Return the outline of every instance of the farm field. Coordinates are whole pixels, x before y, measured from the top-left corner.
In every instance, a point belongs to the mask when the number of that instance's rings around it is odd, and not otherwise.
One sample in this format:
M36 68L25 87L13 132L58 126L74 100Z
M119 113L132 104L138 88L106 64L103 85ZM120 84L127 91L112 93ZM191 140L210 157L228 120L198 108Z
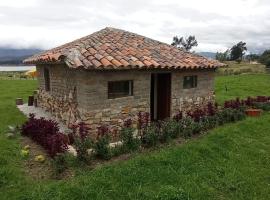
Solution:
M260 63L250 63L246 61L242 61L241 63L237 63L236 61L225 61L224 63L228 65L226 67L222 67L217 70L217 74L220 75L232 75L247 74L264 73L269 71L270 70L266 68L266 66Z
M48 199L75 199L178 199L184 200L193 199L220 199L237 200L258 199L262 200L269 199L270 193L270 114L266 113L260 118L250 118L234 124L229 124L215 129L198 139L192 139L180 146L173 143L167 146L141 154L135 153L130 160L121 161L99 167L93 170L77 166L75 176L67 180L35 179L25 173L24 160L20 155L20 144L19 139L7 139L4 132L10 124L21 124L26 118L15 108L15 97L24 97L24 100L37 86L36 80L0 80L0 188L0 199L6 200L23 199L31 199L35 200ZM248 96L265 95L270 95L270 75L251 75L221 76L216 78L215 90L217 101L221 103L228 99L239 97L243 98ZM225 85L228 87L226 92Z

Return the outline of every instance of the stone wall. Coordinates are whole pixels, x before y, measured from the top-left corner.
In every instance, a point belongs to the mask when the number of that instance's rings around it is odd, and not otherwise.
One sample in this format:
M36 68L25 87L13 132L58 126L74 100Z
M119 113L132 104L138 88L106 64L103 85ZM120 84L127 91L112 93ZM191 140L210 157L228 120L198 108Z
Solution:
M57 118L62 121L67 125L72 124L79 120L80 120L80 114L78 110L77 97L77 90L76 92L77 87L76 74L74 70L70 69L63 65L54 65L50 66L41 65L37 66L39 87L38 98L38 106L43 108ZM45 91L44 68L48 67L50 75L50 85L51 91Z
M62 65L53 65L49 67L51 82L51 92L44 91L45 86L43 74L43 70L45 66L37 66L39 77L40 90L38 96L38 105L48 111L68 125L79 121L83 121L90 125L93 131L96 132L96 128L101 124L107 124L116 129L120 128L126 118L133 118L133 125L136 126L137 122L137 115L139 111L150 112L150 105L151 71L117 71L112 72L98 71L74 70ZM203 70L205 71L175 72L172 73L172 89L171 116L175 115L180 110L185 111L189 110L213 100L214 100L213 89L214 91L214 70ZM133 80L133 96L112 99L108 99L108 81L117 81L120 80ZM198 75L198 83L196 88L188 89L183 89L183 78L188 75Z
M214 81L215 71L213 70L204 70L202 71L176 72L172 74L172 97L171 116L174 116L178 111L182 111L184 112L195 109L197 107L205 106L208 102L212 102L215 100L214 97ZM196 88L184 89L183 86L184 76L194 76L192 75L197 75L197 86Z
M45 91L45 84L43 71L46 66L37 66L39 77L38 79L40 87L38 95L38 105L51 113L66 124L69 125L79 121L83 121L90 125L93 131L96 132L97 127L102 124L108 124L113 129L118 129L123 125L123 121L128 118L132 118L134 128L137 124L137 115L139 111L150 112L150 72L144 72L144 73L136 71L103 72L79 70L75 71L64 66L58 65L53 66L49 67L51 83L51 91L49 92ZM133 96L112 99L108 99L108 81L117 81L120 80L133 80Z
M79 81L78 82L78 87L77 91L79 108L83 121L87 122L88 124L92 124L92 129L101 124L108 124L115 129L119 129L123 125L123 121L128 118L133 118L133 126L136 126L137 122L136 118L139 111L150 112L150 79L151 77L149 72L129 71L107 72L93 72L80 71L77 76ZM113 99L108 99L108 81L118 81L120 80L133 80L133 96L124 97Z

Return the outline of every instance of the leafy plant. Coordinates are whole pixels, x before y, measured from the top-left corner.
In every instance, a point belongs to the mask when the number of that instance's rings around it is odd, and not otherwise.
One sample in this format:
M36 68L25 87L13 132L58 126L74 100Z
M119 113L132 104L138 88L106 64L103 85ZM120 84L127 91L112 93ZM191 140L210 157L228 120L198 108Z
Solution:
M131 119L126 119L124 123L124 126L120 132L120 136L122 143L122 147L124 150L125 151L133 151L138 149L140 145L140 141L139 138L135 137L134 134L135 129L131 127L132 122Z
M243 107L248 104L248 103L243 100L241 100L238 98L237 98L234 100L225 101L224 104L224 108L239 109Z
M202 129L203 130L205 131L213 128L217 126L218 124L219 126L219 120L218 115L216 112L215 115L211 116L206 116L202 118L200 122Z
M68 163L66 158L66 154L57 154L52 161L52 163L54 170L54 175L57 177L65 171L68 167Z
M74 142L74 146L76 150L77 154L77 158L81 161L85 162L89 162L91 158L88 152L91 148L93 144L92 140L88 137L83 140L82 140L78 137L76 137Z
M159 136L159 129L157 125L153 123L152 124L146 127L142 130L141 141L143 146L148 147L156 146L158 144Z
M100 125L102 126L98 127L98 134L97 139L94 145L94 149L95 151L96 157L107 160L111 158L112 155L111 152L109 145L110 141L110 135L109 137L110 132L109 127L106 125Z
M55 121L51 120L47 120L44 118L37 119L34 114L30 114L29 117L28 121L23 124L21 130L21 134L24 136L30 137L31 139L41 145L48 153L51 157L55 157L58 153L62 153L66 152L67 148L68 141L66 135L65 135L59 131L59 129L58 125Z
M137 118L138 116L138 128L139 130L143 129L149 125L150 119L150 114L147 112L143 112L141 111L139 112Z
M179 121L183 118L183 112L179 110L173 117L174 120Z
M241 100L238 98L234 100L225 101L224 106L224 108L241 109L245 108L246 107L256 107L256 104L259 103L270 103L270 97L268 96L259 96L255 97L248 97L247 99Z
M180 133L180 128L179 121L177 121L173 119L168 119L170 120L166 120L162 122L161 123L160 134L159 138L161 142L166 142L171 139L174 139L178 137Z
M258 102L254 103L254 107L258 109L261 109L265 111L270 111L270 101L269 103L265 103Z
M192 135L194 131L194 124L195 122L191 119L193 118L187 117L183 118L183 119L179 121L179 123L180 129L179 127L180 132L180 136L185 137L183 138L187 138L191 136L192 136Z
M73 125L71 129L72 129L72 133L69 134L69 140L71 144L73 144L76 151L78 160L85 162L89 162L90 160L90 156L88 152L89 150L93 145L93 143L89 135L89 132L90 128L84 123L82 122L77 125Z
M220 125L226 123L238 121L244 119L246 117L245 113L243 109L238 109L226 108L224 109L217 114L218 118L218 121Z

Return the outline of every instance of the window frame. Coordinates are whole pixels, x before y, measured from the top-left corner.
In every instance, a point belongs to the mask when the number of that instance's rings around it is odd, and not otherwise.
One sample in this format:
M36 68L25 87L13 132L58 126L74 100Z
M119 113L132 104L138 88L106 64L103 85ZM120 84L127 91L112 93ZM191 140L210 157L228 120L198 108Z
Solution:
M198 76L196 75L187 75L189 76L184 76L183 79L183 89L188 89L197 88L198 84ZM189 78L192 80L187 80L187 78ZM188 83L186 83L186 81L191 81Z
M126 97L133 96L134 85L134 81L132 80L117 80L115 81L108 81L107 86L107 98L110 99L114 99ZM128 94L118 95L114 94L113 91L110 91L110 87L113 87L109 85L116 83L117 85L117 83L121 83L122 82L128 82L129 85Z
M45 91L50 92L51 90L51 84L50 80L51 80L50 74L50 70L46 67L46 69L45 67L43 73L44 77L45 89Z

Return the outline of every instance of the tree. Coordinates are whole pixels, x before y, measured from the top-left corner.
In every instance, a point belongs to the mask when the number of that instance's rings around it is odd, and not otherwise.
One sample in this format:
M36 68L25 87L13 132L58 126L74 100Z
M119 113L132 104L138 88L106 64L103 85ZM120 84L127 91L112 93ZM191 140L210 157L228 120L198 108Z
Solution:
M193 47L198 46L198 43L195 37L190 35L190 36L184 39L183 37L179 37L177 36L173 37L173 41L171 45L172 45L178 48L182 49L186 51L190 51Z
M252 54L252 53L248 55L247 54L246 59L251 62L252 61L257 61L258 60L260 56L257 54Z
M265 50L267 51L263 51L265 52L260 56L259 61L263 64L264 64L268 67L270 67L270 50Z
M238 43L231 48L231 60L236 60L240 62L242 61L243 57L243 56L245 53L245 51L247 51L246 43L241 41L241 42Z
M227 50L224 52L217 52L216 55L216 60L222 61L226 61L229 60L230 52L229 48L228 50Z

